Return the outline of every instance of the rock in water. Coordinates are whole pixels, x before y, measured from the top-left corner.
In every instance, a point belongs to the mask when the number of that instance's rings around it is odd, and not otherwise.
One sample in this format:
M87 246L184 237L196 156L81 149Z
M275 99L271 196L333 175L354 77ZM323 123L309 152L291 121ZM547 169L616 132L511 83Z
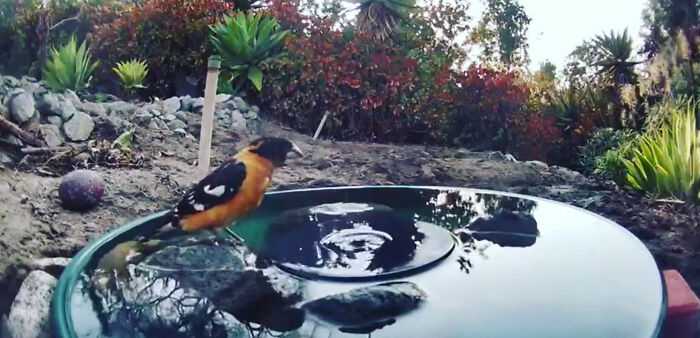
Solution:
M72 141L83 141L87 140L90 136L95 126L94 122L90 116L82 112L77 111L71 119L64 123L63 128L66 136Z
M303 308L319 318L335 324L348 327L357 326L366 326L372 323L380 322L409 312L417 308L428 297L416 284L409 282L392 282L355 289L347 292L329 296L315 300L304 305Z
M36 104L32 94L26 92L22 92L11 99L9 103L9 108L11 115L15 122L20 123L24 123L28 121L33 118L36 112Z
M49 147L54 147L62 145L64 142L64 140L60 130L56 125L50 124L43 124L39 127L43 139Z
M57 282L56 278L45 272L41 271L33 271L27 277L22 284L20 289L12 305L7 323L7 330L9 334L9 338L51 338L49 315L50 304L53 292Z
M65 175L59 187L59 196L63 206L67 209L77 211L87 210L99 204L103 196L105 188L104 182L97 172L89 170L77 170Z

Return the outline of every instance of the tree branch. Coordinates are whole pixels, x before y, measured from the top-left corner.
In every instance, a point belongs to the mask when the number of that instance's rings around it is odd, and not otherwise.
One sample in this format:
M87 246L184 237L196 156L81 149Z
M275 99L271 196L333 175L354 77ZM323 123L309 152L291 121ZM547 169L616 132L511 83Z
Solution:
M25 143L36 146L43 146L43 142L30 133L22 129L14 123L8 120L2 116L0 116L0 131L5 131L10 133L16 136Z

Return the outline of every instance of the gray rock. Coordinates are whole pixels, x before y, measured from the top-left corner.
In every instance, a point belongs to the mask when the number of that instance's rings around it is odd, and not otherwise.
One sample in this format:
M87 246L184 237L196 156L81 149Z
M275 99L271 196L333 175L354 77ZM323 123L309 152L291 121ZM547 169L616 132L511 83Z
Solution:
M545 163L540 161L536 161L532 160L534 161L530 161L524 162L527 164L539 170L548 170L549 168L549 166Z
M15 159L7 153L1 150L0 151L0 165L9 166L11 166L15 164Z
M159 117L163 115L163 114L160 110L156 109L151 109L149 110L151 114L155 117Z
M391 282L354 289L350 291L325 297L307 303L302 307L311 313L327 321L344 326L364 325L384 319L401 315L417 308L428 296L415 284L408 282Z
M180 98L181 105L180 109L184 111L191 111L193 105L196 100L196 99L188 95L189 96L184 96Z
M155 118L156 119L151 120L148 125L148 128L156 130L168 130L170 129L166 123L162 120Z
M7 76L3 77L3 82L5 85L6 86L12 88L16 88L20 86L21 85L19 80L16 78L10 76Z
M107 109L104 105L97 103L86 101L75 107L82 111L92 115L102 115L107 114Z
M0 138L3 142L3 143L14 146L19 147L21 147L25 144L20 139L13 135L7 135L7 136Z
M70 90L66 90L64 94L65 98L75 106L80 105L81 103L81 101L77 94L74 91Z
M187 128L187 124L181 120L175 119L176 120L169 121L167 124L168 128L172 130L183 129Z
M51 338L49 315L50 304L53 292L57 282L56 278L45 272L41 271L33 271L27 277L22 284L18 293L12 304L7 323L7 329L10 338Z
M174 133L181 136L187 136L187 131L183 128L178 128L173 130Z
M181 101L179 97L172 97L162 101L162 110L167 114L172 114L181 109Z
M260 108L256 105L252 105L250 108L250 112L251 112L257 115L260 113Z
M242 112L245 112L249 110L250 108L243 98L236 96L238 97L234 97L233 100L234 107Z
M203 110L204 103L204 99L202 98L195 98L191 106L191 110L189 111L196 112L201 112L202 108Z
M9 110L11 114L13 120L18 123L24 123L30 120L35 116L36 112L36 106L34 98L31 94L26 92L22 92L11 99L9 103Z
M57 111L61 101L58 95L54 93L48 92L38 97L37 102L37 106L38 110L44 114L49 115L61 115L55 111Z
M48 257L34 260L30 265L32 270L40 270L48 273L57 278L59 278L66 266L70 263L71 259L64 257Z
M129 115L133 114L136 110L137 106L131 103L126 102L122 101L117 101L108 103L101 104L111 113L121 115Z
M0 116L6 119L9 119L10 117L9 109L8 108L4 101L3 97L1 95L0 97Z
M152 121L153 117L153 116L149 110L142 107L141 107L137 109L133 115L133 119L135 123L142 125L146 125Z
M186 112L184 111L178 111L173 114L175 115L177 119L184 121L187 121L188 117Z
M39 126L39 129L43 139L49 147L54 147L62 145L64 143L64 139L59 128L55 125L51 124L43 124Z
M51 115L46 118L49 123L58 127L61 127L63 123L63 119L61 117L53 115Z
M569 183L583 183L586 179L584 175L576 171L564 167L554 166L549 167L555 171L565 181Z
M223 103L230 100L232 96L228 94L219 94L216 96L215 103Z
M54 113L59 116L65 121L66 121L72 118L78 111L75 107L73 103L70 101L61 101L58 106Z
M169 122L170 121L176 120L178 118L172 113L167 113L161 118L164 120Z
M231 113L232 129L237 130L246 130L247 126L247 121L243 115L240 111L241 110L233 110Z
M85 113L81 112L77 112L71 119L64 123L63 128L65 134L68 139L72 141L83 141L87 140L90 136L95 126L95 124L91 117Z

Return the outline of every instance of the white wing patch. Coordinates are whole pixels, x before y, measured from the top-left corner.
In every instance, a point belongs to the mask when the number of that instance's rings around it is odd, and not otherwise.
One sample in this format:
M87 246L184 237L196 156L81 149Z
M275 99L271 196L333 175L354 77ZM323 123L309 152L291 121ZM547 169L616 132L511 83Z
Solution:
M209 185L203 187L203 190L206 194L218 197L220 197L225 193L226 189L225 185L220 185L216 187L213 188Z
M197 203L199 204L194 204L193 208L197 211L204 211L205 208L203 204L201 204Z

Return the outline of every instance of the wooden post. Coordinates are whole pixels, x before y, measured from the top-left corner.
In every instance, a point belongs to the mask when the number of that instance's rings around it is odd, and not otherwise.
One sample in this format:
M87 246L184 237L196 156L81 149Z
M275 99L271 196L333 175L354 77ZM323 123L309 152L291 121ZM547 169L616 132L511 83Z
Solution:
M318 127L313 137L314 140L316 140L320 134L321 131L326 122L327 119L330 113L329 111L326 111L323 116Z
M200 135L200 142L198 167L196 180L200 180L208 174L210 165L212 133L214 120L214 114L218 80L221 63L221 58L216 55L209 57L205 89L203 110L202 115Z

